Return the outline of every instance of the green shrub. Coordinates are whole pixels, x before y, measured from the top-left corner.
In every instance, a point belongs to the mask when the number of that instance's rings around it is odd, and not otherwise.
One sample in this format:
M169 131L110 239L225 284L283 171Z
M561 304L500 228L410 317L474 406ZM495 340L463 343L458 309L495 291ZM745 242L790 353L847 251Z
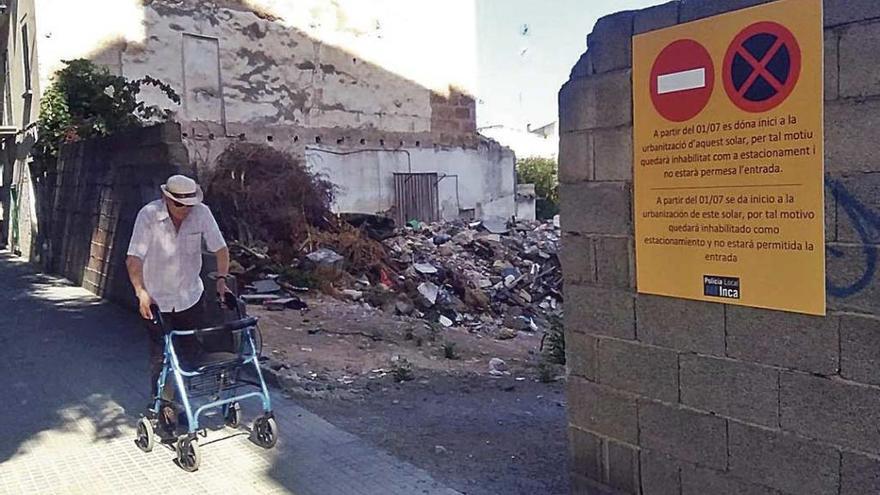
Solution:
M517 179L518 183L534 183L537 198L536 205L536 215L538 219L546 219L551 218L560 211L558 206L559 198L557 165L556 160L537 157L520 158L516 163Z
M137 100L144 85L156 87L175 104L180 104L180 98L169 85L149 76L136 80L128 80L123 77L110 74L108 70L85 59L64 61L65 66L54 75L51 83L41 98L39 119L37 124L38 136L33 153L37 160L47 165L55 162L62 144L89 138L108 135L121 130L138 127L152 121L163 121L170 118L171 112Z

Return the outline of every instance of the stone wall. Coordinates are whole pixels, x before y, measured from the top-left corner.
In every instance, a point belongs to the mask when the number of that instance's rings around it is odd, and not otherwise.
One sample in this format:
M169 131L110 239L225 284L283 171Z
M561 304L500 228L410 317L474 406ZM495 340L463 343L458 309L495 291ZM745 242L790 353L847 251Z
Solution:
M880 492L880 280L876 272L880 239L880 166L875 153L880 133L880 3L872 0L825 0L825 86L827 285L828 316L820 317L637 294L635 289L632 195L631 37L635 34L761 3L761 0L681 0L635 12L622 12L599 20L589 38L589 49L577 63L560 93L560 165L569 383L569 422L575 493L587 493L589 485L601 485L632 494L725 494L854 495Z
M48 241L41 259L46 270L63 276L102 297L131 306L135 301L125 266L125 258L136 215L144 204L160 197L159 185L165 182L168 176L181 171L191 173L187 152L181 141L180 127L176 124L165 124L122 133L106 138L88 140L63 147L56 176L46 199L51 216L45 237Z

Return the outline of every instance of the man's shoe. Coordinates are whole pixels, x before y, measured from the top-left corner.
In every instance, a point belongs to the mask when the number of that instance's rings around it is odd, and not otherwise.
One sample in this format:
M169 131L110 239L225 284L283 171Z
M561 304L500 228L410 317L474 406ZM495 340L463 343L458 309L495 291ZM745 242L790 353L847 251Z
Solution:
M164 437L170 437L174 439L177 420L177 415L172 405L163 405L160 410L159 421L159 428L160 434Z

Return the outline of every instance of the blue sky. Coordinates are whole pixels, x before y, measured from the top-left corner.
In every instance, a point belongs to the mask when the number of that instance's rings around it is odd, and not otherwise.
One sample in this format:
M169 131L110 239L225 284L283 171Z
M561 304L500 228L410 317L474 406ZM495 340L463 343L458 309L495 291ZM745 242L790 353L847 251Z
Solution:
M501 125L524 129L528 122L537 127L555 121L557 117L557 92L567 79L571 68L586 48L586 36L592 29L597 19L605 15L624 10L638 9L663 3L668 0L476 0L477 41L478 45L477 114L478 126Z

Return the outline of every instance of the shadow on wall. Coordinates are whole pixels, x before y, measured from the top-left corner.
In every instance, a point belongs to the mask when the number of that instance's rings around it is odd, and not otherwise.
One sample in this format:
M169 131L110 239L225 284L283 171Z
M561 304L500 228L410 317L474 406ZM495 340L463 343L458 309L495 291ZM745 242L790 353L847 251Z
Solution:
M451 88L448 96L441 95L409 79L337 47L331 46L287 25L267 11L258 11L245 0L183 1L155 0L144 2L144 42L115 42L92 54L89 58L130 79L150 75L172 85L183 98L178 117L192 157L200 170L208 170L232 139L260 142L302 155L306 145L394 148L439 144L477 146L474 99Z
M142 205L159 197L159 186L173 173L189 172L187 152L181 141L179 124L168 123L119 133L109 137L92 139L63 146L56 170L40 180L36 188L39 198L37 210L41 227L40 244L40 263L47 272L59 274L98 295L127 306L133 306L134 301L125 266L125 256L136 216Z

